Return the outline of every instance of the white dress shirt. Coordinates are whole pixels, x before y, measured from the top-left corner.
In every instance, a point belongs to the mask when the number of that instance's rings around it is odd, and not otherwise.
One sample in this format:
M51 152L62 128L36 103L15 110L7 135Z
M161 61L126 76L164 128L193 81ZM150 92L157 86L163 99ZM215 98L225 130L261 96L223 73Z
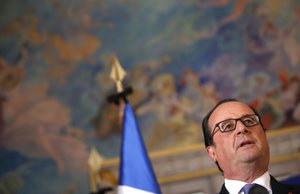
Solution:
M233 180L225 179L225 186L229 193L232 194L244 194L243 190L242 192L241 190L244 185L248 183L236 180ZM268 171L262 175L252 182L253 183L255 183L265 187L268 190L269 194L273 194L272 193L270 182L270 175Z

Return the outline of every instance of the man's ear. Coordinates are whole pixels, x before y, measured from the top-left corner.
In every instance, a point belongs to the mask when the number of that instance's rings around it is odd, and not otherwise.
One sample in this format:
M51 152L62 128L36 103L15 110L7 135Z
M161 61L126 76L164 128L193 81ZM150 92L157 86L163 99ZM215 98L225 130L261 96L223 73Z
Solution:
M213 162L216 162L217 161L217 157L215 151L215 147L213 146L208 146L207 148L206 146L206 151L209 156Z

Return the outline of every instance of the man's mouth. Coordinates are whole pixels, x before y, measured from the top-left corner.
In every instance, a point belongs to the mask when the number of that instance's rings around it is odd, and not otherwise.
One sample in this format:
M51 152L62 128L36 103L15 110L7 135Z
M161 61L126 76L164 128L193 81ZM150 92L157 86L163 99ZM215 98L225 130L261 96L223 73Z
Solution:
M244 141L239 144L239 148L243 147L247 145L254 144L254 142L253 141L247 140L248 141Z

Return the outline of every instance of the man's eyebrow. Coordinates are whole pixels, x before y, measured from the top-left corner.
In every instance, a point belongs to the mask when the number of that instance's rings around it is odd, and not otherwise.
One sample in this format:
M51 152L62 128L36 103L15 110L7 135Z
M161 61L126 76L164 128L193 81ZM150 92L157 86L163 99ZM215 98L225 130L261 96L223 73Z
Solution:
M215 125L223 121L234 119L237 119L245 116L256 115L255 113L249 113L245 114L240 115L242 116L236 117L232 117L221 120L215 123Z

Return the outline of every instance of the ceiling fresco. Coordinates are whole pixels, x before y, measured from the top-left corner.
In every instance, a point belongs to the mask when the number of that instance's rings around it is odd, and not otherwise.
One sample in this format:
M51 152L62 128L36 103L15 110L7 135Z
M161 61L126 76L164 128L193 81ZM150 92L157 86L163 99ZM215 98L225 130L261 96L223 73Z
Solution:
M153 151L191 145L202 142L201 122L203 117L216 102L223 98L238 98L254 106L261 114L266 128L273 130L294 125L300 124L300 1L296 0L281 1L241 0L154 0L150 1L130 0L46 0L3 0L0 7L0 161L0 193L8 194L49 193L72 193L76 194L88 192L87 158L92 147L96 147L100 154L105 158L114 158L119 156L121 133L119 107L107 102L107 97L116 93L115 82L109 78L111 67L111 56L116 55L127 74L123 84L132 87L134 92L128 98L133 107L148 150Z

